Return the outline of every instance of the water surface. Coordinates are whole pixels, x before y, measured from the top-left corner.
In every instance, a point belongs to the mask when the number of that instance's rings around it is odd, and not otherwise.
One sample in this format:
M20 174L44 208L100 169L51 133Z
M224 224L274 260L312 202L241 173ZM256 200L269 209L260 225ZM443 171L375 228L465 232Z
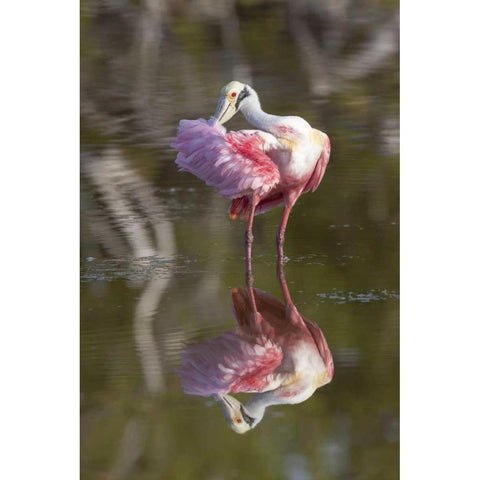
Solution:
M270 479L398 479L399 279L398 59L396 2L207 2L105 2L83 1L81 21L82 74L81 127L81 477L87 479L208 479L247 478ZM227 218L228 202L191 175L177 172L170 144L180 118L208 117L213 113L221 86L233 79L248 81L258 90L264 110L278 114L298 114L329 135L333 151L325 178L317 191L299 198L287 227L285 274L293 300L303 315L320 326L333 354L336 369L333 380L300 405L271 407L259 427L241 437L228 429L219 406L212 400L183 394L177 371L184 347L192 342L208 340L234 327L229 290L244 283L243 224ZM275 233L282 213L279 209L257 217L254 225L253 270L256 287L280 297L281 293L275 274ZM226 125L233 129L248 127L240 114Z

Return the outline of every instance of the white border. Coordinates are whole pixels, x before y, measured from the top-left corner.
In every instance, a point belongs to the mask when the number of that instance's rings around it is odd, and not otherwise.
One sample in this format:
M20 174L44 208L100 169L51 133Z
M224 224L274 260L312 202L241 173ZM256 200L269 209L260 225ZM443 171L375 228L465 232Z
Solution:
M477 384L478 261L479 181L479 109L478 15L463 2L404 2L401 6L401 404L402 478L470 478L478 469L476 464L479 398ZM2 437L6 440L0 469L2 478L78 479L78 367L78 102L79 80L78 3L59 0L51 2L9 2L2 7L1 47L2 51L2 186L0 190L2 211L1 251L5 261L2 311Z
M477 305L479 236L478 232L479 210L478 190L480 154L477 144L479 121L478 13L466 8L467 2L401 2L401 17L401 474L404 479L432 479L473 478L477 472L478 414L477 323L480 318Z
M79 167L79 4L57 0L52 2L7 2L2 8L0 36L2 66L1 83L2 98L0 111L2 118L1 190L2 226L0 251L4 258L1 318L2 331L1 364L2 391L1 398L3 450L0 478L27 478L74 479L79 477L79 303L78 299L79 271Z

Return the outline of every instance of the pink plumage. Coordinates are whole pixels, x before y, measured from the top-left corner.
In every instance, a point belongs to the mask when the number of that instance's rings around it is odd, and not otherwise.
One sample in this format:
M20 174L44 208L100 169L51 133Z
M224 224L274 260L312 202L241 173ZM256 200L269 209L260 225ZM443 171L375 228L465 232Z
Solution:
M272 329L262 316L256 318L249 297L248 288L233 288L232 293L232 299L234 311L238 327L206 342L190 345L185 351L182 357L182 366L179 372L185 393L204 396L215 394L222 396L230 392L260 392L267 388L271 379L271 375L281 363L283 358L282 348L271 339Z
M324 335L322 331L318 325L305 319L302 314L302 317L315 343L320 355L325 363L327 370L328 377L331 381L334 375L334 364L333 357L329 348L326 340Z
M198 120L181 120L179 126L176 138L171 146L179 151L176 162L181 170L190 172L210 185L218 188L223 196L233 198L255 194L262 198L278 184L280 177L278 168L263 149L264 140L259 133L246 131L228 132L215 118L208 121L199 118Z
M215 114L208 122L204 119L180 121L177 136L171 146L179 151L176 161L181 170L190 172L211 186L217 187L222 195L232 199L229 216L233 219L242 218L248 220L245 238L246 248L246 258L250 260L253 238L252 228L255 216L282 205L284 209L277 235L277 254L284 259L283 246L287 222L293 207L302 194L316 189L324 176L330 153L330 142L326 134L311 127L307 121L297 116L279 116L266 113L262 110L257 93L248 85L233 80L222 89ZM258 130L227 131L222 125L241 110L246 120Z
M315 191L318 187L326 171L329 160L331 147L329 138L325 135L325 144L320 156L316 163L314 170L310 178L303 189L302 193L306 193L310 191Z
M268 376L280 365L283 356L280 348L264 336L246 338L237 330L233 332L227 332L218 337L207 342L192 345L186 350L182 360L182 366L179 372L181 376L185 393L204 396L209 396L213 394L224 395L230 392L260 392L268 386Z
M220 397L229 393L244 393L262 392L277 388L288 373L292 363L292 348L297 351L316 351L324 363L329 382L333 376L333 359L324 336L319 326L307 320L293 308L288 308L272 295L257 289L252 290L255 300L255 306L252 302L248 287L232 289L232 298L234 311L238 326L234 329L206 342L194 344L187 347L182 356L182 365L179 371L185 393L203 396L215 395ZM296 318L291 318L292 313Z

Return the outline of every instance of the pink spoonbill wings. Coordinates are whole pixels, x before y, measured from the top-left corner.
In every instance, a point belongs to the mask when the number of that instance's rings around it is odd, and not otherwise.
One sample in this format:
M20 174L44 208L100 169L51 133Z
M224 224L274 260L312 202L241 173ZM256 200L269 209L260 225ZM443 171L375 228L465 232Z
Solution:
M286 226L292 208L301 194L316 190L324 175L330 157L330 141L326 134L311 127L308 122L297 116L279 116L266 113L262 110L258 96L253 87L233 80L223 87L215 114L210 120L181 120L176 137L171 146L178 151L176 162L180 169L191 173L219 190L221 195L232 199L230 213L231 219L242 218L248 220L246 235L247 258L251 256L253 217L281 205L285 207L277 236L278 256L283 259L283 244ZM256 130L226 131L222 124L228 121L239 110Z

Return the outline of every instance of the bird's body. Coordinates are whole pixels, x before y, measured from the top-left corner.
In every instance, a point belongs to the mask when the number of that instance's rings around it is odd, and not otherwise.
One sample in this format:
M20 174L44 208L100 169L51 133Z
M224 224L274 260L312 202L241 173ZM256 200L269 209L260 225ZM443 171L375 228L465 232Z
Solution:
M248 218L247 237L247 247L253 241L252 226L254 216L281 205L286 206L278 234L279 255L283 256L283 240L286 226L291 209L301 194L315 190L322 179L329 160L330 142L327 135L311 127L304 119L294 116L285 117L268 114L262 110L257 94L250 86L235 82L231 82L223 88L215 116L208 122L202 119L191 121L181 120L176 140L171 145L179 151L176 161L181 170L189 171L210 185L217 187L222 195L232 198L230 213L231 218ZM233 116L238 110L242 111L247 121L258 129L228 132L220 125Z

